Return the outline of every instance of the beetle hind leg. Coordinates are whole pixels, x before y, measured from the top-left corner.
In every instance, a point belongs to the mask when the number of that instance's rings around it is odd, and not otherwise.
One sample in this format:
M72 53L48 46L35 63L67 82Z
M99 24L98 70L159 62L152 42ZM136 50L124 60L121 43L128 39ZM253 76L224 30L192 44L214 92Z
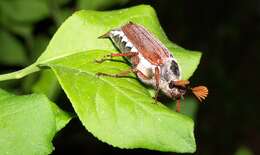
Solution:
M129 68L128 70L120 72L121 73L113 74L104 73L100 72L96 73L96 74L98 77L101 76L115 77L116 78L125 77L127 76L132 72L139 75L140 76L141 74L142 78L147 79L149 78L145 76L142 72L135 68Z
M95 62L98 63L102 63L107 60L110 60L114 57L130 57L130 58L138 55L138 53L136 52L126 52L124 53L113 53L106 55L102 58L100 59L96 59Z
M133 69L131 68L125 71L119 72L121 73L113 74L104 73L100 72L99 72L95 74L99 77L100 76L105 76L118 78L121 77L125 77L129 75L129 73L133 72Z

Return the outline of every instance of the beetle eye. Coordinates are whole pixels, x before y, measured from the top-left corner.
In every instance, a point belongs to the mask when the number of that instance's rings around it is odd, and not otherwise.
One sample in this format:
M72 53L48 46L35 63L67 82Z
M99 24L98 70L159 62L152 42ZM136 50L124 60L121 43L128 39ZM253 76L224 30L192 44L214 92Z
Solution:
M175 85L174 86L174 81L171 81L169 84L169 88L172 89L173 89Z
M180 76L178 64L173 60L172 60L170 68L174 74L175 75L178 77Z

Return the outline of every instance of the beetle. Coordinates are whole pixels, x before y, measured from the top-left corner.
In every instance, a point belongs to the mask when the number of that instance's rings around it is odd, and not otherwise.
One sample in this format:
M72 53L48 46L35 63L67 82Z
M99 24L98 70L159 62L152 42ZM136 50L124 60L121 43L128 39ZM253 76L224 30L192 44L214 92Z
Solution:
M208 95L208 91L207 87L203 86L198 86L193 88L189 86L190 82L187 80L182 80L180 67L177 61L174 57L172 53L151 33L142 26L129 21L128 23L118 28L113 29L109 31L98 38L110 38L120 51L120 53L112 53L105 56L106 57L95 62L101 63L109 58L118 57L126 57L132 65L130 69L123 72L117 74L97 73L98 76L103 76L120 77L128 75L131 72L135 73L142 82L155 88L156 92L154 96L156 102L160 90L167 96L173 99L177 99L176 109L179 113L180 109L180 99L186 94L188 90L191 90L198 100L202 102Z

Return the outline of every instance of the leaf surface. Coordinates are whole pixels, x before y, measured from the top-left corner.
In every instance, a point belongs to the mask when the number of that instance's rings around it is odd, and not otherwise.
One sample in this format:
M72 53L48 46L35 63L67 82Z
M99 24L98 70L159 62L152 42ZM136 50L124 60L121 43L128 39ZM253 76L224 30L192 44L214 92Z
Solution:
M54 148L51 142L56 132L66 125L71 118L72 117L60 109L53 103L50 102L44 95L34 94L30 95L18 96L14 95L0 89L0 154L3 155L18 155L16 154L25 155L29 155L33 154L46 155L51 153Z
M182 152L194 152L196 147L193 132L194 123L189 117L175 112L160 104L155 104L148 90L137 80L133 74L128 78L97 77L96 72L115 73L126 70L129 66L121 62L113 61L98 64L94 63L96 58L101 58L105 55L107 51L89 51L72 55L52 62L48 64L54 71L60 83L65 91L82 123L92 134L101 140L115 146L122 148L144 148L163 151ZM122 58L117 60L124 61Z

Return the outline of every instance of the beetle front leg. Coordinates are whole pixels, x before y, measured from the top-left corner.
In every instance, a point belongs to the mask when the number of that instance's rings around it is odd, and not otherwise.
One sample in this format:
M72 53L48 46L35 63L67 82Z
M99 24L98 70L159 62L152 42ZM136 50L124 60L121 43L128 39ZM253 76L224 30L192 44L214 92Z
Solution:
M177 99L176 107L176 111L179 112L180 112L181 106L181 99Z
M130 57L130 58L138 55L138 53L136 52L126 52L124 53L112 53L104 56L104 58L97 60L95 60L95 62L100 63L102 63L107 60L112 59L114 57Z
M139 74L137 75L144 79L147 79L148 81L149 77L148 77L142 73L142 72L135 68L131 68L125 71L119 72L121 73L113 74L103 73L99 72L95 74L98 76L105 76L118 78L123 77L125 77L129 75L129 73L134 72L132 73Z
M157 102L157 98L160 90L159 86L160 82L160 72L159 67L156 67L155 70L155 77L156 87L155 98L154 96L155 102Z

